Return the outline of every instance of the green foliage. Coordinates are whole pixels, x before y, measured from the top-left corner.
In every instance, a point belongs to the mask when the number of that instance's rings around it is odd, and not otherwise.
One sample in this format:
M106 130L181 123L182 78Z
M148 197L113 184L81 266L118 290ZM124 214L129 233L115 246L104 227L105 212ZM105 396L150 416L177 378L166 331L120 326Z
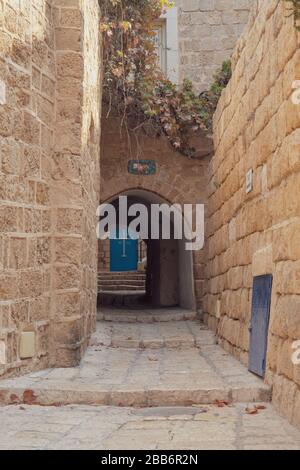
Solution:
M207 118L206 126L209 131L212 131L213 116L218 104L218 102L221 96L222 92L226 87L230 80L232 75L231 61L229 60L224 61L220 70L216 73L214 77L214 81L209 91L201 93L201 96L203 104L203 109L205 110Z
M192 83L185 79L180 89L166 78L158 66L154 40L153 24L160 16L162 11L172 6L172 2L167 0L102 0L100 2L103 17L100 27L103 34L104 46L104 100L109 113L113 111L121 117L122 125L126 126L128 131L134 132L137 138L141 132L154 136L165 135L173 147L188 157L192 157L195 151L189 144L191 132L203 131L212 132L212 119L221 93L231 77L231 70L230 61L224 62L221 70L215 77L215 81L209 91L198 96L194 91Z

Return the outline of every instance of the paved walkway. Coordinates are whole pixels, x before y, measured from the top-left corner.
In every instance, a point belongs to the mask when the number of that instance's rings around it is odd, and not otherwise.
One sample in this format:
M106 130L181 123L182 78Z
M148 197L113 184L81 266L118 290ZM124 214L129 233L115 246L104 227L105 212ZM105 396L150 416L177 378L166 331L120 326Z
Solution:
M52 449L75 450L79 449L118 450L153 450L157 449L170 450L222 450L247 449L256 450L300 450L300 434L283 419L276 415L271 405L266 405L267 409L261 411L256 415L246 414L246 404L238 404L231 407L204 406L180 408L157 408L145 409L81 406L54 407L18 406L0 407L0 420L2 432L0 438L0 449Z
M300 433L277 415L269 402L270 390L262 381L246 371L242 365L217 346L214 335L195 319L195 315L181 310L143 312L140 316L138 311L107 311L101 311L108 321L99 321L97 331L80 366L75 368L48 370L9 380L0 381L0 423L5 432L0 435L0 449L161 449L300 449Z

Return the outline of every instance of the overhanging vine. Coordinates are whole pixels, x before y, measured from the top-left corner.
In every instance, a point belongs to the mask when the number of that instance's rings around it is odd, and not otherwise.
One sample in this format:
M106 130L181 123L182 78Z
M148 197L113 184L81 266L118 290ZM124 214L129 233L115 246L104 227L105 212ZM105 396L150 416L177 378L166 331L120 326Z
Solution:
M137 135L141 132L156 136L165 135L176 150L189 157L193 157L195 153L189 142L191 131L196 132L201 130L212 132L212 117L222 90L227 84L231 75L230 62L225 62L210 90L198 96L194 91L192 83L186 79L179 88L166 78L157 63L157 55L155 47L153 25L163 12L174 4L169 0L133 0L129 2L125 0L101 0L102 16L101 29L104 40L104 100L108 115L112 110L120 116L122 125Z
M158 65L157 56L154 39L153 25L163 12L173 5L171 0L114 0L100 0L102 19L100 27L103 34L104 46L104 101L108 116L113 111L120 117L122 126L126 127L127 131L133 133L137 138L141 132L154 136L166 136L173 148L185 155L192 158L195 154L195 150L190 144L190 133L202 130L208 133L212 133L212 120L222 91L227 85L231 76L231 66L230 61L225 61L221 69L214 78L214 82L209 90L199 95L194 92L192 82L186 79L179 88L167 79ZM282 0L289 3L294 15L296 28L300 30L300 0Z

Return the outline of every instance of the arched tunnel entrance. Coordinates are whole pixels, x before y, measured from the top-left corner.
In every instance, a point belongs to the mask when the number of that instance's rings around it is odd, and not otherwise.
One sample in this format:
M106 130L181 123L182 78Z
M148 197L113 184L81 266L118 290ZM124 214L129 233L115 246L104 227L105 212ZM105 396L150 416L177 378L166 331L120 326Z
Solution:
M135 305L139 307L148 308L180 307L195 311L196 305L194 287L193 264L193 253L186 250L186 241L183 236L180 240L176 234L176 226L178 219L172 211L161 212L159 222L159 232L153 239L153 221L151 217L151 208L155 205L163 205L170 208L170 203L160 196L150 191L135 189L117 195L107 202L114 206L117 215L115 228L107 240L99 240L99 258L98 269L99 273L98 300L99 306L113 304L120 307ZM148 218L147 222L149 237L144 239L140 226L135 234L131 231L131 223L134 217L129 215L136 211L142 205L147 208ZM119 223L120 201L120 196L127 196L128 217L127 226ZM162 226L169 224L170 229L169 237L162 236Z

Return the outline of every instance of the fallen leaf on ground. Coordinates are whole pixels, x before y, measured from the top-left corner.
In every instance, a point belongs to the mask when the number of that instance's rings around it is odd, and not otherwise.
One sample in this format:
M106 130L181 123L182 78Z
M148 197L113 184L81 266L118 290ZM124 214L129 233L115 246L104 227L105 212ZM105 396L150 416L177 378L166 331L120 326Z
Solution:
M265 410L267 407L264 405L254 405L253 408L251 408L247 407L245 410L247 414L254 415L258 414L259 412L260 411Z
M266 406L262 405L256 405L256 409L259 410L265 410L268 408Z
M156 356L148 356L148 360L151 361L155 362L159 360L158 359Z
M229 406L229 402L222 400L215 400L214 403L214 405L220 408L222 408L228 406Z
M250 415L254 415L258 414L258 411L256 407L254 408L249 408L247 407L245 411L246 411L246 413Z

